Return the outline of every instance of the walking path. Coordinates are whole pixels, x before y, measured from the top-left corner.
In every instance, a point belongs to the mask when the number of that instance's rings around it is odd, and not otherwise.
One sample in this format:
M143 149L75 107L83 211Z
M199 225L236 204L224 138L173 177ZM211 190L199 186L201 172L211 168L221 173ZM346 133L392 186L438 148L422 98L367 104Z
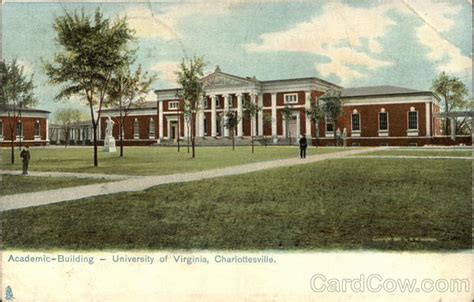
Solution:
M353 158L370 158L374 159L379 158L383 158L398 159L396 158L405 159L448 159L469 160L473 160L474 158L474 157L470 157L452 156L408 156L402 155L398 156L394 155L386 155L388 156L382 155L371 155L373 156L367 155L368 156L362 155L364 156L356 156L352 157ZM345 157L347 158L351 158L351 157Z
M115 180L119 180L140 177L138 176L123 175L113 174L109 174L87 173L65 172L43 172L29 171L28 176L51 177L64 177L79 178L98 179ZM17 170L0 170L0 174L7 175L21 175L23 171Z
M196 172L167 175L131 177L120 181L66 188L46 191L9 195L0 197L0 211L3 211L68 201L97 196L124 192L141 191L155 186L172 183L187 182L213 178L226 176L237 175L275 168L292 166L316 162L331 159L335 159L363 153L382 150L378 147L376 148L367 148L309 156L304 160L297 158L285 159L254 163Z

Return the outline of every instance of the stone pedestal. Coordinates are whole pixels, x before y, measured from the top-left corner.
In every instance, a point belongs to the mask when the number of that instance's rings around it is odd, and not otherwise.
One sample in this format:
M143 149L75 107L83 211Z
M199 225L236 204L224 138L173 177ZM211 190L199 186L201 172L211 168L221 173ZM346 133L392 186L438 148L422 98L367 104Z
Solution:
M116 145L115 138L111 136L107 136L104 141L104 146L103 151L106 152L116 152Z

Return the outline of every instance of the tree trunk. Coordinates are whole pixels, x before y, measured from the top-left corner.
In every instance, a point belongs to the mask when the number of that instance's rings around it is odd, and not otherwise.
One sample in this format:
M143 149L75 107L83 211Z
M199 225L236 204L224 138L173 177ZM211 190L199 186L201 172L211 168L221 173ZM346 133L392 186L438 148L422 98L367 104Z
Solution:
M97 167L98 165L98 150L97 133L97 125L94 121L93 123L93 150L93 159L94 167Z
M120 115L120 123L119 128L120 146L120 157L122 157L124 156L123 139L123 126L125 118L122 113L122 109L121 108ZM113 133L112 134L113 136Z
M232 149L235 150L235 131L232 131Z
M315 122L316 140L316 147L319 147L319 121Z
M123 157L124 153L123 142L123 123L122 121L119 128L120 134L120 157Z
M191 127L188 122L187 127L188 131L186 132L188 133L187 138L187 152L189 155L190 151L190 132L192 131L192 127Z
M192 158L195 158L195 128L191 127L191 135L192 151ZM191 117L191 125L193 125L195 124L195 120L194 113Z
M336 132L337 127L336 124L335 119L333 119L334 121L333 135L334 139L334 146L337 147L338 145L337 141Z
M445 127L445 131L444 135L448 135L450 134L449 129L450 129L450 125L449 118L447 116L449 110L448 101L448 97L446 93L444 97L445 99L445 113L446 115L444 129Z
M254 153L254 140L253 125L253 119L252 117L251 130L251 141L252 149L252 153Z
M15 163L14 150L14 138L12 134L11 145L11 164L14 164Z

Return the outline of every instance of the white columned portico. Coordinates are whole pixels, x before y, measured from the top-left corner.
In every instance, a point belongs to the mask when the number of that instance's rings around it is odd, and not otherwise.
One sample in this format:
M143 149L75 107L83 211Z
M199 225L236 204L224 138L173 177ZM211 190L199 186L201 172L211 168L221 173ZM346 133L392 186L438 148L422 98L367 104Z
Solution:
M276 142L277 142L277 97L276 93L272 93L271 96L271 106L272 128L272 133L273 141Z
M258 132L257 134L259 137L263 137L264 130L263 127L263 95L257 95L257 104L260 109L260 110L258 113L257 122L258 120Z
M198 136L202 138L204 137L204 106L205 102L204 101L205 97L203 97L199 102L199 108L198 108L196 121L197 123L196 128L198 132Z
M224 137L229 137L229 130L226 126L227 122L227 118L226 115L229 110L229 101L230 97L229 94L224 94L224 105L223 120L222 118L224 125L223 123L224 133Z
M159 141L162 141L163 139L163 106L163 102L164 101L160 100L158 102L158 111L159 117L158 115L159 123Z
M311 105L311 91L306 91L305 94L305 117L306 115L305 123L306 133L305 131L305 136L310 139L312 138L312 134L311 119L307 112L310 109Z
M251 117L251 136L253 135L254 137L257 133L256 132L256 122L257 116L253 116L255 117ZM252 93L251 96L251 102L254 104L256 104L257 96L255 93Z
M211 136L215 138L216 136L216 95L211 95Z
M243 119L242 100L242 94L237 94L237 111L238 117L237 134L238 137L242 137L243 135Z

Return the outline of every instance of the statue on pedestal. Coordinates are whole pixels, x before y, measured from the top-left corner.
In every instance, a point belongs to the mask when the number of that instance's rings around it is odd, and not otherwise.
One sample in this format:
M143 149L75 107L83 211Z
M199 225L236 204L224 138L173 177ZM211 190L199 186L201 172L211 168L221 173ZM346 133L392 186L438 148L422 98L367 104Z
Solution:
M111 118L109 115L107 122L106 121L107 124L105 132L104 147L103 151L106 152L116 152L116 146L115 139L113 136L113 127L115 123Z

